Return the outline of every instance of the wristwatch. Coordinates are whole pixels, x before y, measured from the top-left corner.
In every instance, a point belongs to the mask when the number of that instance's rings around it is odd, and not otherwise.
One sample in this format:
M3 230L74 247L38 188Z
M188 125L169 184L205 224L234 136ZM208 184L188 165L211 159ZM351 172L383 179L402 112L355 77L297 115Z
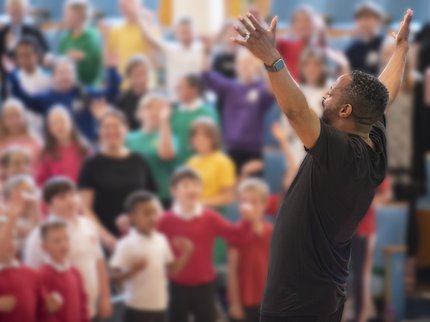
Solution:
M285 63L283 59L282 58L278 58L273 64L269 66L265 64L264 65L267 71L270 72L278 72L282 70L285 66Z

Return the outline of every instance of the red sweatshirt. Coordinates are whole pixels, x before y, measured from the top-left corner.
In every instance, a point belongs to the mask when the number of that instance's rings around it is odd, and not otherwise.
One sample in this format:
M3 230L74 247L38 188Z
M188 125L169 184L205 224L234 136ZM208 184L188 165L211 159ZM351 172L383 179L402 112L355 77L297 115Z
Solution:
M237 245L229 245L232 247L237 248L239 255L238 271L239 287L241 304L246 307L256 306L261 304L265 287L268 269L271 236L273 231L273 225L265 221L263 231L261 235L259 235L254 232L251 239L244 243Z
M9 313L4 313L0 312L0 322L37 322L37 310L43 306L42 297L42 293L39 281L36 272L24 266L19 266L21 267L8 268L0 270L0 296L11 296L15 297L16 303L14 309Z
M54 292L58 292L61 296L63 300L63 304L59 310L53 314L49 314L46 310L42 310L40 314L39 322L89 322L89 317L86 296L80 274L74 267L64 271L59 271L49 265L43 265L38 272L43 288L43 293L48 294Z
M189 239L194 245L194 251L189 261L183 270L178 274L172 277L171 280L179 284L186 286L193 286L214 281L215 277L215 270L213 266L213 250L214 242L217 237L221 237L233 243L243 242L252 236L252 231L250 225L245 221L238 225L234 225L212 210L208 209L204 209L201 215L190 219L183 219L169 210L161 219L158 226L158 230L166 235L170 243L177 237L183 237ZM178 252L172 244L175 255L177 256Z

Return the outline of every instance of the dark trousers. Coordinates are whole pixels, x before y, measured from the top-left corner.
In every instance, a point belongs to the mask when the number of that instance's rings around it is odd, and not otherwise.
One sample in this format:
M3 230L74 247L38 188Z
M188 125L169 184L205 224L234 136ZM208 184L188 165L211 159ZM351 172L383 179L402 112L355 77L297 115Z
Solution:
M260 305L256 306L246 307L242 308L244 309L245 318L241 320L230 318L230 322L259 322L260 320Z
M215 283L210 283L194 286L184 286L171 282L170 285L170 294L169 317L170 322L188 322L191 315L194 322L216 322L216 308L215 303L216 299L215 294Z
M124 317L123 322L167 322L167 312L163 311L152 311L138 310L127 307L126 306L124 313Z
M357 235L352 238L351 267L353 275L353 280L352 284L354 301L354 307L355 315L356 319L363 314L365 300L368 295L366 291L367 287L368 287L366 279L366 267L369 254L370 237L366 236L357 236Z
M323 317L309 316L286 317L274 317L262 316L260 320L260 322L341 322L344 308L343 305L336 312L328 316Z

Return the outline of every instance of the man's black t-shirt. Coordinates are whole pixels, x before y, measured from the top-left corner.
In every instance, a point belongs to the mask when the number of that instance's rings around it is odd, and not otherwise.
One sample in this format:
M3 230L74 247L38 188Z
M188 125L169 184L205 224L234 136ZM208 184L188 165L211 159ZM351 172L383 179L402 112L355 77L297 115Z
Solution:
M383 181L386 171L386 147L385 126L382 121L375 124L369 135L374 144L374 150L359 136L342 132L321 121L321 134L314 147L309 150L294 181L285 197L277 217L272 239L268 278L262 309L262 321L269 321L281 317L328 316L338 310L345 302L345 289L348 272L348 264L350 256L350 240L356 228L368 209L374 196L377 186Z
M79 188L84 189L89 189L94 191L94 211L106 228L113 234L118 235L118 231L115 222L118 216L124 212L124 203L129 194L137 190L145 190L156 193L157 189L156 185L148 164L144 158L137 154L131 152L126 158L112 158L99 153L87 159L84 164L79 177L78 182Z

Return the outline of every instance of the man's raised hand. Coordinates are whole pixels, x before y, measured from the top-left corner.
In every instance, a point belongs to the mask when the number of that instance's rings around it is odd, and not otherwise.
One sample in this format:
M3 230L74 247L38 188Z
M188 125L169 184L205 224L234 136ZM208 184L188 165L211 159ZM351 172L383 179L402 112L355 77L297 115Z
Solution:
M234 28L238 34L238 36L232 38L232 41L248 49L253 54L267 65L272 65L276 60L280 58L280 55L276 48L276 30L278 21L278 17L274 17L269 27L265 28L255 17L252 13L247 13L246 18L241 16L238 19L241 25L235 25Z
M407 10L404 16L403 20L400 25L399 30L397 33L393 32L392 35L393 37L396 41L397 46L408 46L408 39L410 31L410 24L412 19L413 13L412 9L407 9Z

